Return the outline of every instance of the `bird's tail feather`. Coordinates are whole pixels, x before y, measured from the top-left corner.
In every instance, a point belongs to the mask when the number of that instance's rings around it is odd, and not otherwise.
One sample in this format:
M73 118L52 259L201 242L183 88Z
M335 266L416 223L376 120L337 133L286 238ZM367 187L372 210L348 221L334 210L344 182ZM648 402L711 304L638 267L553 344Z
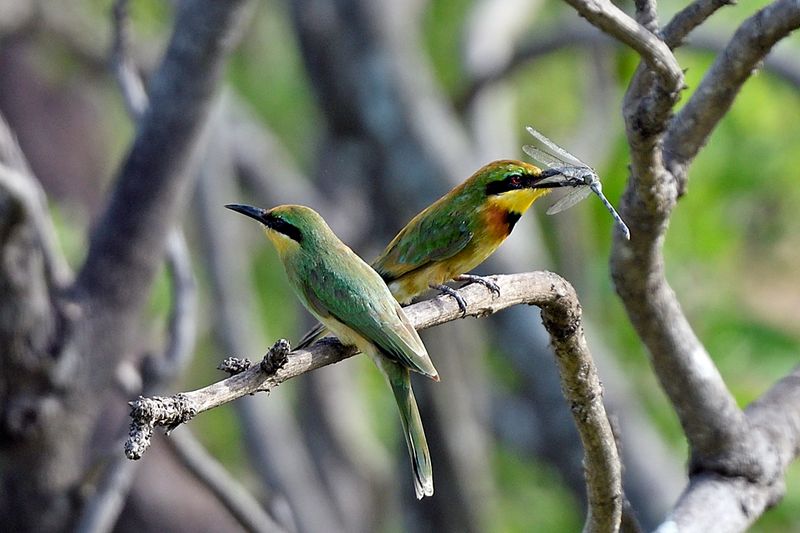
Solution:
M401 417L403 429L412 464L416 495L418 499L433 495L433 479L431 459L419 412L411 385L409 370L399 365L392 365L396 367L391 375L387 375L396 400Z

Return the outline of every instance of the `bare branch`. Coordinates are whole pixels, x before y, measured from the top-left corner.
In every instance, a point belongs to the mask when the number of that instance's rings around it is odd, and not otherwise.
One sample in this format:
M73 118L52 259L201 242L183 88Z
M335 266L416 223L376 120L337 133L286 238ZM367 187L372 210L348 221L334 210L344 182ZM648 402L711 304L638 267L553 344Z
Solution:
M48 212L47 197L39 182L34 176L14 135L4 118L0 115L0 167L6 167L9 171L5 175L0 187L17 202L36 232L37 246L43 255L46 279L50 287L65 287L72 278L72 273L60 248L52 222Z
M480 285L471 285L459 290L467 303L467 315L484 316L518 304L538 305L542 308L543 321L550 334L562 379L562 386L573 413L586 453L586 475L590 508L586 531L612 531L618 529L621 511L620 467L613 435L602 403L602 390L583 335L580 306L572 288L564 279L548 271L524 274L497 276L493 279L501 286L501 297L495 299ZM170 398L141 398L133 404L132 438L141 433L148 440L154 425L174 427L200 413L246 395L269 389L293 377L355 355L354 347L343 347L336 339L328 338L312 346L309 351L301 350L290 353L287 362L274 372L265 372L263 365L254 366L230 378L195 391L178 394ZM454 300L445 296L415 304L405 309L417 329L427 328L461 317L461 312ZM286 353L288 343L279 341L264 358L268 360ZM140 441L128 456L135 459L142 454L144 441Z
M727 5L733 5L736 0L696 0L674 15L668 24L662 29L662 37L669 48L674 49L682 45L683 41L690 32L700 25L719 9Z
M197 325L197 289L192 269L189 249L182 231L173 228L168 237L166 252L167 265L171 282L171 307L168 326L167 344L161 357L153 361L156 368L147 369L151 372L155 371L158 383L168 383L179 376L193 352L196 339Z
M776 49L770 52L764 59L760 66L762 71L778 78L800 89L800 64L796 51ZM713 30L699 30L692 36L690 41L684 47L690 51L720 53L724 51L728 43L728 37Z
M667 167L678 181L679 195L685 190L688 166L705 143L713 130L732 104L741 87L776 43L800 26L800 4L795 0L776 0L745 21L734 34L724 51L720 54L686 104L674 119L665 137L664 146Z
M115 457L109 465L105 467L99 481L95 487L95 492L84 506L75 526L75 531L79 533L105 533L113 530L127 498L137 470L138 464L119 459Z
M110 58L111 66L123 94L123 100L129 115L133 118L135 123L140 120L148 106L148 98L143 84L130 53L130 22L128 16L128 0L116 0L112 8L112 44Z
M208 453L189 431L181 431L172 435L166 442L186 468L208 487L245 529L254 532L276 532L285 531L263 509L258 501L235 479L227 471L215 458Z
M502 62L498 62L492 70L483 72L472 78L455 103L458 110L466 110L476 97L485 87L508 77L519 68L540 57L570 47L610 45L616 41L594 27L567 21L553 23L548 25L554 29L544 29L522 43Z
M626 131L631 150L631 175L620 206L621 214L635 230L630 241L615 238L611 261L611 269L616 289L625 305L629 318L650 352L652 363L661 383L674 405L688 438L694 459L705 458L712 462L720 460L721 450L735 449L743 440L744 417L704 348L694 333L665 277L661 248L669 216L678 196L672 177L664 167L661 142L677 98L677 88L666 85L644 66L640 65L626 93L623 112L626 123Z
M78 277L77 292L91 301L90 309L95 316L105 317L102 327L107 331L133 319L146 300L149 286L161 261L167 233L177 217L189 176L182 172L208 113L209 106L221 76L225 57L246 4L245 0L236 0L221 3L210 0L192 0L178 4L174 31L162 64L155 74L149 88L150 106L142 119L131 151L121 170L108 208L93 233L87 259Z
M608 0L565 0L592 24L608 34L613 36L636 51L642 59L663 81L664 86L679 88L683 86L683 76L682 71L671 51L659 38L646 28L632 19Z
M744 417L707 352L693 331L665 277L663 261L659 252L665 227L653 221L654 216L640 208L627 207L627 221L636 228L630 244L616 243L612 259L612 272L617 290L625 304L630 319L649 351L656 373L678 414L695 458L702 457L712 460L721 452L737 448L744 442L745 430ZM637 205L626 197L623 206ZM634 194L629 190L626 195Z

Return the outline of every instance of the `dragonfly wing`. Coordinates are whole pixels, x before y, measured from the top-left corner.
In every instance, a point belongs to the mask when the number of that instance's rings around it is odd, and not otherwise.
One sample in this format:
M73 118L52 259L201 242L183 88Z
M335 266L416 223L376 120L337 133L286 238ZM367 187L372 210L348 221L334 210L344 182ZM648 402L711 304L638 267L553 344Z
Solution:
M535 161L549 168L556 168L564 166L565 162L542 150L532 145L524 145L522 150Z
M527 126L526 129L534 138L545 146L551 153L551 154L559 159L564 163L568 163L577 166L589 167L573 155L530 126Z
M550 207L546 212L547 215L552 215L568 209L581 201L591 194L594 191L588 186L580 186L572 190Z

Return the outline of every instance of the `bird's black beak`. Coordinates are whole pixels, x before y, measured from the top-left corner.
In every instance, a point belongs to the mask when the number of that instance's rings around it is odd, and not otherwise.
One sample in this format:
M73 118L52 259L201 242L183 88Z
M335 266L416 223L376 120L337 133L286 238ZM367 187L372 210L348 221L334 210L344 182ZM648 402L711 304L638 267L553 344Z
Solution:
M555 188L568 186L572 184L567 177L562 174L561 169L555 168L549 168L541 171L532 181L530 188L535 189Z
M242 204L227 204L225 207L232 210L254 219L269 227L268 221L267 210L264 209Z

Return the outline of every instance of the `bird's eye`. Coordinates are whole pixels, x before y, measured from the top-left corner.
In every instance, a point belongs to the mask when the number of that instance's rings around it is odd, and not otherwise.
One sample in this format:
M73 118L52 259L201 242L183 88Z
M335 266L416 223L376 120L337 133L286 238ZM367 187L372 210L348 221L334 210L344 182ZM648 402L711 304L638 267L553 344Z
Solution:
M509 181L510 185L514 187L519 187L521 184L522 180L520 175L519 174L515 174L510 176Z

